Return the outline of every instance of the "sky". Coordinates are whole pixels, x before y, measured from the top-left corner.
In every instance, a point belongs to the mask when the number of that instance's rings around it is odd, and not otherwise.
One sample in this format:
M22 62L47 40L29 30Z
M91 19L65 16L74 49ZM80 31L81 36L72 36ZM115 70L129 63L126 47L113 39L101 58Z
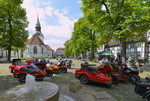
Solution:
M64 48L64 45L63 45L65 41L70 39L73 31L74 23L75 22L80 18L84 16L83 15L82 12L80 8L82 5L81 0L24 0L22 6L26 10L27 14L27 18L29 23L27 30L29 31L29 39L34 33L35 35L35 26L37 21L37 17L38 15L41 26L41 32L43 33L44 37L44 42L47 46L48 45L54 50L61 47Z

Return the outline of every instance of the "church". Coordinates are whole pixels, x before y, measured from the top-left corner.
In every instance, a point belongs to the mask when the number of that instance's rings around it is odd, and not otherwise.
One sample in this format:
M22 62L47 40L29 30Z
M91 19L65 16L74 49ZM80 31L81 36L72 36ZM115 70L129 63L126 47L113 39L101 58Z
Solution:
M41 31L41 27L40 22L38 16L37 18L37 22L35 28L35 33L31 38L27 40L26 45L26 50L22 52L23 57L28 58L52 58L53 48L52 50L50 46L45 44L44 41L44 36Z

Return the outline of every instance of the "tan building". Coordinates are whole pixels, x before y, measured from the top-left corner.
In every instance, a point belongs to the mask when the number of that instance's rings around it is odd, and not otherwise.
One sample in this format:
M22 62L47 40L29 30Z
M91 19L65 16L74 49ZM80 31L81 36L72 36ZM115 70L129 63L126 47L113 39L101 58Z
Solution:
M64 48L60 48L62 47L58 48L57 47L55 54L56 58L64 58L65 57L64 52Z

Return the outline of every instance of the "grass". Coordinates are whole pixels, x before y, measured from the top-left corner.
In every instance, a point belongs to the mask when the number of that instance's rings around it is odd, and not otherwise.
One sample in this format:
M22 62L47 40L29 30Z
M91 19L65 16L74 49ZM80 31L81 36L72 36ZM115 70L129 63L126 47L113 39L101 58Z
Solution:
M9 67L10 63L0 63L0 75L12 75L10 72Z

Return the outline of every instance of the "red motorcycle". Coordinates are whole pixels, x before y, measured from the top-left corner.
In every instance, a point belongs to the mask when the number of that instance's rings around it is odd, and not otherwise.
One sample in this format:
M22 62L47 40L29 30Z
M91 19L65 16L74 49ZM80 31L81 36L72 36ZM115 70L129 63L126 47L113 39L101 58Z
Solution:
M135 84L141 82L140 80L140 76L137 74L139 74L139 70L136 68L130 67L130 68L125 64L121 64L120 67L121 74L127 78L131 83ZM143 65L138 66L140 67Z
M115 74L113 73L113 69L111 65L107 63L104 63L104 66L100 66L96 68L100 71L98 72L100 72L111 77L112 79L112 83L116 85L117 84L118 84L120 80L126 80L124 77L117 74Z
M14 77L19 79L20 82L25 82L26 76L28 74L30 74L36 77L34 78L37 80L43 81L44 77L46 76L46 72L45 71L40 69L33 65L28 65L30 64L27 65L20 60L22 59L13 59L12 63L9 67L11 74L12 72Z
M65 61L59 61L59 62L55 64L56 63L51 62L47 64L47 68L51 70L56 73L56 72L63 71L61 72L66 73L67 72L67 68L65 64Z
M42 70L43 70L47 73L46 74L47 77L52 77L53 73L53 70L47 66L48 62L44 60L39 61L37 60L33 62L35 63L34 64L39 68Z
M106 63L104 67L98 67L100 71L104 72L103 71L105 72L103 73L108 72L106 73L111 74L112 78L113 80L114 78L114 82L116 85L117 79L118 77L119 81L129 81L134 84L137 84L135 83L140 82L140 76L137 74L139 74L139 70L134 68L129 68L126 64L122 64L122 62L119 62L118 65L118 71L116 68L114 73L114 71L110 64L108 63Z

